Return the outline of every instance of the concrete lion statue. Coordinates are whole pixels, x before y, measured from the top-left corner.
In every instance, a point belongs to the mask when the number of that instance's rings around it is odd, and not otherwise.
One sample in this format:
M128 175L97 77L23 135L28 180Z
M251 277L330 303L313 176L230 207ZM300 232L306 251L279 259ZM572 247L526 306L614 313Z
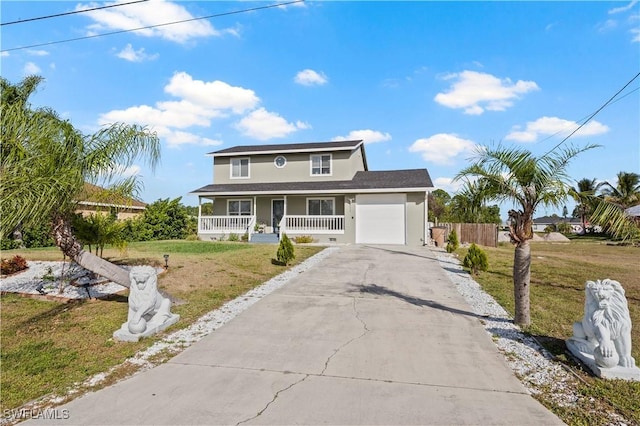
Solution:
M618 366L630 368L635 368L635 361L631 354L631 321L627 301L625 297L625 292L619 282L609 279L587 281L586 286L585 312L582 321L574 323L572 341L576 343L580 351L592 354L598 366L606 368Z
M131 269L129 276L131 284L128 301L128 313L127 322L123 324L121 328L114 333L114 337L120 340L136 341L140 338L162 330L178 321L180 316L170 313L171 301L159 294L157 283L157 274L154 268L150 266L136 266Z

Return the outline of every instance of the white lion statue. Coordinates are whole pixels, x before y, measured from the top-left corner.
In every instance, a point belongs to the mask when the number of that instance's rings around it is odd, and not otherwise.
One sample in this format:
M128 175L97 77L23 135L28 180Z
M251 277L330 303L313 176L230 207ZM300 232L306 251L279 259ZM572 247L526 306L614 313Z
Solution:
M592 354L598 366L608 368L619 366L630 368L635 368L635 361L631 354L631 321L627 302L624 290L619 282L609 279L587 281L586 286L585 312L582 321L574 323L573 330L574 334L572 340L581 352Z
M121 328L114 333L114 337L120 340L136 341L141 337L160 331L178 321L180 316L170 313L171 301L160 294L157 285L157 274L154 268L150 266L134 266L129 274L131 284L129 293L127 322L123 324Z

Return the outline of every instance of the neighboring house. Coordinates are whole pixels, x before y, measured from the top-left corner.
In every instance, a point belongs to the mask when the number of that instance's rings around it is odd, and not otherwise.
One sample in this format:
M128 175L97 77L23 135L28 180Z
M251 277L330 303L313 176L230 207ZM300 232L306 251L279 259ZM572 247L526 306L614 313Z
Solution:
M83 191L80 198L76 212L86 216L99 213L103 214L112 212L116 214L117 219L122 220L137 216L143 213L147 204L132 198L120 199L111 198L104 194L104 189L98 186L87 183L85 183Z
M552 225L556 225L560 223L569 223L572 229L572 233L582 233L583 229L582 222L580 218L571 218L569 217L565 218L557 216L545 216L533 219L533 232L544 232L546 227Z
M271 241L277 242L279 236L285 232L288 236L307 235L322 243L353 243L421 245L428 241L427 192L434 187L426 169L382 171L368 171L363 140L271 145L238 146L209 153L213 158L213 183L191 192L199 197L198 236L206 240L218 240L232 234L248 234L250 241L265 239L260 233L271 234ZM202 216L202 203L213 203L211 216Z

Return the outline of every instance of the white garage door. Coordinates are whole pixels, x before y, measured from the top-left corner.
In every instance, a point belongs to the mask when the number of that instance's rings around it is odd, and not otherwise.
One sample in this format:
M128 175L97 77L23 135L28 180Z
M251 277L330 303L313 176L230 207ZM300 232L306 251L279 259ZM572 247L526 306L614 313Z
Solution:
M365 194L356 196L356 243L367 244L405 244L405 216L406 194Z

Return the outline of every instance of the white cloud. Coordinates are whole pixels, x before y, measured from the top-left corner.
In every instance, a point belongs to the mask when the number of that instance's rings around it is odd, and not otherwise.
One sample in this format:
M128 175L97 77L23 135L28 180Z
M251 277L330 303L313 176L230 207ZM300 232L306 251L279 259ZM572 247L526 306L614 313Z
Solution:
M613 19L609 19L596 25L596 29L601 33L603 33L612 30L618 26L618 22Z
M640 29L632 29L629 31L633 34L632 41L633 42L640 42Z
M262 140L284 137L298 130L310 128L308 124L299 121L295 123L288 122L277 113L267 111L263 107L253 111L236 123L236 128L241 131L244 135L255 139Z
M319 73L313 70L309 69L305 69L297 73L294 80L297 84L308 86L319 85L323 85L327 83L328 79L325 74L321 72Z
M30 75L37 74L41 73L41 70L35 63L31 62L27 62L24 67L23 71L25 75Z
M200 80L195 80L188 74L184 72L179 72L174 75L169 84L164 88L165 92L184 99L201 106L217 110L230 110L236 114L240 114L257 106L260 100L252 90L234 86L218 80L207 82Z
M638 0L632 0L630 3L625 6L623 6L611 9L607 12L610 14L615 14L628 11L629 10L633 8L638 2Z
M160 54L149 54L145 53L145 49L141 48L137 50L134 50L131 44L127 44L125 48L116 54L117 57L124 59L131 62L141 62L147 60L154 60L158 58Z
M532 122L528 122L525 129L521 130L520 126L515 126L505 139L520 142L536 142L540 136L558 135L562 137L567 136L580 125L576 122L555 117L548 117L544 116ZM609 131L609 127L593 119L572 136L591 136L605 133Z
M194 18L183 5L163 0L153 0L155 1L127 5L122 7L91 11L84 14L95 22L87 27L88 35L93 35L109 31L128 30L181 21L189 20ZM193 39L228 34L238 35L236 29L217 30L206 20L193 20L182 24L165 25L132 32L132 34L149 37L158 37L178 43L185 43ZM80 4L74 9L77 11L90 9L94 4Z
M338 136L333 138L334 141L359 140L363 140L365 144L388 141L392 139L391 135L388 133L384 133L379 131L367 129L361 130L354 130L350 132L347 136Z
M29 55L36 56L45 56L49 55L49 52L44 50L27 50L27 52Z
M439 177L434 180L434 185L436 189L441 189L445 191L451 195L451 194L455 193L461 188L464 183L460 180L454 181L454 178L444 177Z
M144 105L132 106L126 109L109 111L100 116L99 124L107 124L117 122L146 125L153 129L168 145L173 147L185 144L212 145L218 145L222 143L218 140L202 137L184 130L194 126L209 127L213 118L225 117L231 114L240 114L258 105L259 99L252 90L236 87L220 81L207 82L199 80L195 80L188 74L181 72L174 75L164 89L165 92L175 96L179 100L159 101L154 106Z
M443 77L444 80L454 80L448 92L437 94L434 99L437 103L450 108L464 109L465 114L476 115L482 114L485 110L496 111L503 111L512 106L514 101L524 94L539 89L535 82L519 80L514 84L509 78L501 79L490 74L467 70L460 73L449 74Z
M448 134L440 133L427 138L422 138L415 141L408 150L411 152L421 153L423 160L439 164L451 164L453 159L461 154L468 153L472 153L476 145L473 141L461 138L454 134Z
M10 52L6 52L6 51L4 52L0 52L0 57L8 57L10 56Z

